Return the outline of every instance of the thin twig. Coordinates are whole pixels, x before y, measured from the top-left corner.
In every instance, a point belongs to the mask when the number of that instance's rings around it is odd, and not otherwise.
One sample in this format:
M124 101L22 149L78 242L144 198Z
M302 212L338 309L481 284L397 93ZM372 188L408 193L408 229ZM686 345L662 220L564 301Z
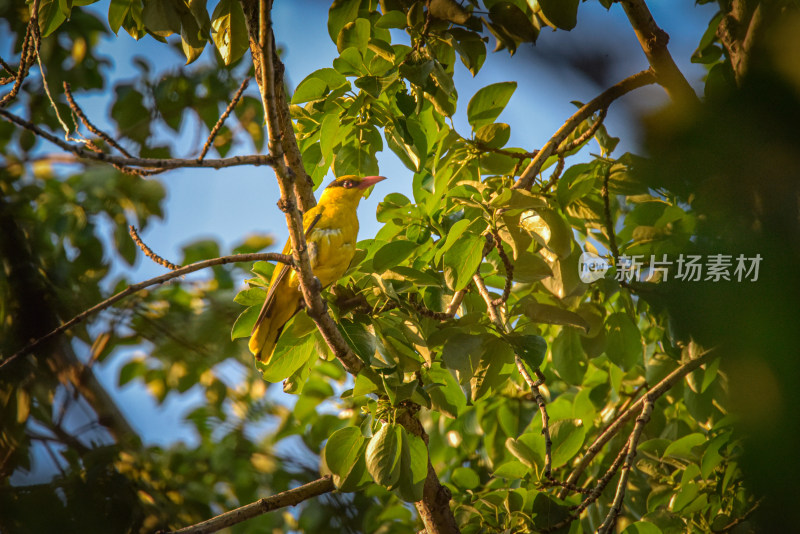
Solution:
M608 185L610 176L610 173L606 172L604 178L603 186L601 190L601 195L604 207L604 221L610 249L614 259L615 265L619 266L619 250L617 244L614 226L614 222L612 219L610 205L610 197Z
M71 92L71 88L69 83L64 80L63 85L66 97L70 107L90 132L96 135L128 158L134 158L131 154L115 140L109 135L95 126L88 118L75 101Z
M541 414L542 422L542 431L545 441L545 455L544 476L550 479L552 463L552 442L549 427L549 416L547 412L545 399L540 390L540 386L544 384L545 377L538 368L534 371L538 378L535 381L528 371L519 355L515 353L514 357L516 366L521 375L530 388ZM493 301L482 277L477 273L473 276L473 280L480 294L487 305L487 309L490 319L502 332L507 332L508 328L504 320L493 303Z
M62 333L91 316L111 306L124 298L150 286L158 285L181 276L210 267L232 263L259 261L274 261L292 265L292 259L287 255L276 253L252 253L227 256L202 261L191 264L166 274L132 285L89 309L79 314L47 334L31 342L11 356L0 361L0 369L22 356L29 353L46 341Z
M542 186L541 190L542 194L548 192L558 181L565 167L565 157L559 157L555 169L547 183Z
M598 116L588 129L576 139L569 143L556 149L554 153L559 155L563 155L579 147L584 143L593 137L601 125L602 125L607 113L608 109L609 108L606 107L599 109Z
M32 132L80 158L129 167L137 167L161 170L184 168L211 168L218 169L228 167L248 165L274 165L276 159L271 155L257 155L239 156L222 159L213 159L201 161L194 159L182 159L132 158L113 156L101 153L96 153L75 145L65 142L40 128L36 125L0 108L0 116Z
M136 245L143 251L145 255L156 263L164 267L174 271L180 269L182 266L171 263L155 253L143 242L138 234L137 230L133 225L129 225L129 234Z
M254 502L224 513L200 523L174 531L173 534L209 534L237 524L272 511L282 508L295 505L314 497L335 491L335 486L329 474L312 482L303 485Z
M0 66L7 72L12 75L12 79L16 76L17 72L17 71L10 66L1 56L0 58Z
M445 313L452 317L456 314L461 304L466 293L466 288L460 290L454 294L452 298L445 311Z
M654 401L668 391L680 380L699 367L713 360L717 356L716 349L709 349L696 358L688 361L673 371L653 387L646 396L641 397L624 412L619 415L615 422L601 433L587 449L584 455L571 473L567 480L568 483L576 483L583 472L605 445L635 414L641 410L646 398L650 398ZM563 498L562 494L558 495Z
M617 518L622 509L626 489L628 480L637 451L637 446L645 425L649 422L654 405L655 399L651 398L650 395L645 395L641 415L636 419L636 423L629 439L627 446L628 450L625 459L624 463L620 471L621 475L619 479L615 496L609 511L604 521L597 530L597 534L605 534L611 531L616 523Z
M741 523L745 521L757 510L762 503L764 499L762 498L753 504L753 506L749 509L741 516L733 520L725 526L718 530L712 528L712 532L719 534L723 534L730 531L735 527Z
M502 295L491 302L495 306L501 306L507 302L512 288L514 269L514 265L510 260L504 248L502 240L497 230L493 229L492 234L494 241L494 245L503 263L506 272L505 283Z
M516 152L511 150L492 147L479 140L467 139L463 139L468 143L485 152L490 152L510 157L514 159L521 160L529 159L535 157L538 152L538 149L530 152Z
M4 107L16 97L29 70L35 59L36 52L39 48L39 44L41 40L38 24L38 15L40 0L34 0L31 10L31 18L26 28L26 32L22 44L20 58L20 62L12 88L9 93L0 98L0 108ZM35 38L35 44L32 42Z
M36 58L39 68L39 73L42 80L42 85L48 100L58 121L65 133L65 139L77 141L76 139L72 139L70 135L70 130L68 126L61 116L60 112L51 93L46 77L44 65L42 64L41 57L39 53L39 49L40 41L37 41L35 50Z
M628 77L616 84L585 104L570 117L538 152L515 184L514 188L530 189L537 175L548 158L555 153L559 146L582 122L601 109L608 108L613 101L633 90L656 82L656 77L652 68Z
M412 293L409 296L408 302L417 312L426 317L440 321L445 321L454 317L446 312L438 312L430 309L416 299L416 295Z
M238 103L244 91L247 87L251 78L246 77L235 94L233 98L211 131L207 140L197 161L203 161L215 138L218 134L225 121Z
M538 530L542 534L547 534L558 530L578 519L585 509L599 498L607 485L619 469L627 454L628 447L627 442L620 451L612 464L602 478L600 478L594 488L590 490L588 494L580 504L574 508L568 517L561 521L544 529ZM572 485L567 486L567 483L561 482L559 484L572 489Z

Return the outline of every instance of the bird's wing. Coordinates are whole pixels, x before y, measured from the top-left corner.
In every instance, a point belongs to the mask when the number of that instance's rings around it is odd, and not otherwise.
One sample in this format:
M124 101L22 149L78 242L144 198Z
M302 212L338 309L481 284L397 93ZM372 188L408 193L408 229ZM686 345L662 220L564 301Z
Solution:
M254 324L251 334L251 337L267 316L274 300L276 291L279 286L288 274L291 267L287 264L282 264L280 269L272 278L268 292L257 319ZM305 237L307 240L311 232L322 216L322 212L319 210L310 222L305 230ZM291 240L289 240L283 249L283 254L291 254Z

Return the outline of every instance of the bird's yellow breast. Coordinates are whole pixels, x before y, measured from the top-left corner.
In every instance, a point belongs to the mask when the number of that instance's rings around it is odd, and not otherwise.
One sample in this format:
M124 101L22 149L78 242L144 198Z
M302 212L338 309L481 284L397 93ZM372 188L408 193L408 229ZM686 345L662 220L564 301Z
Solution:
M312 270L323 286L327 286L333 283L341 277L347 269L355 253L357 237L359 226L354 207L341 202L321 203L304 216L304 221L306 229L319 214L319 218L307 235L307 248ZM294 272L290 284L295 286L299 285Z

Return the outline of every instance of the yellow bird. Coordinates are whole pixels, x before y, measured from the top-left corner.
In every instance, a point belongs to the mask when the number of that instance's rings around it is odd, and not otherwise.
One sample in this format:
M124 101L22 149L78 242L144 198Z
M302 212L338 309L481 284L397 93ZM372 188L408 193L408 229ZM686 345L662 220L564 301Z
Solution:
M354 255L359 227L356 210L366 189L385 178L381 176L362 177L347 175L337 179L325 188L317 205L304 214L303 221L309 258L313 272L324 288L338 280L346 271ZM253 329L249 343L250 350L258 360L266 363L270 361L283 327L300 309L303 299L296 272L286 264L274 271L265 301ZM282 253L291 254L291 245L288 241Z

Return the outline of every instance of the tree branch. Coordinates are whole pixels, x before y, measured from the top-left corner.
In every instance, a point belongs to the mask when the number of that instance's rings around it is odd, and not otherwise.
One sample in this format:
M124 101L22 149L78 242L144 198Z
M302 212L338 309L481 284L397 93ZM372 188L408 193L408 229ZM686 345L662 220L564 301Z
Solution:
M628 77L616 84L585 104L568 119L551 138L536 154L513 187L530 190L533 183L548 158L555 153L562 142L585 120L599 110L608 108L612 102L629 92L646 85L656 83L656 75L652 68Z
M10 92L0 97L0 108L7 106L17 95L28 73L30 66L32 66L38 52L41 39L38 17L40 0L34 0L31 10L31 17L27 25L21 48L20 63L14 80L14 84Z
M414 504L425 527L425 532L432 534L455 534L460 532L449 505L452 495L449 489L441 484L430 460L430 454L428 455L427 475L423 487L423 499ZM407 410L398 410L397 415L397 422L401 425L410 433L421 438L424 442L427 449L429 438L418 418Z
M181 276L210 267L232 263L258 261L276 261L292 265L292 259L285 255L277 253L253 253L228 256L201 261L183 267L165 274L133 285L74 317L43 336L34 340L11 356L0 361L0 370L18 358L29 353L46 341L62 333L91 316L110 307L124 298L141 290L154 285L158 285Z
M248 87L250 80L249 76L244 79L239 88L211 131L204 145L198 160L202 161L205 157L218 133L231 113L238 103L244 91Z
M636 413L640 411L648 398L654 401L669 390L680 380L699 367L711 361L718 356L716 349L709 349L696 358L688 361L676 369L659 382L645 395L632 404L627 410L620 414L614 422L596 438L567 479L567 484L575 484L585 469L604 446ZM559 497L565 497L560 493Z
M354 375L365 369L371 372L352 351L329 314L323 301L311 267L306 246L302 215L298 209L295 185L297 174L285 163L282 136L287 135L295 136L293 132L282 132L279 116L280 103L276 87L276 79L273 61L274 55L274 38L271 27L270 8L265 0L241 0L248 25L251 52L256 69L257 79L267 120L270 152L274 157L274 168L281 192L280 208L284 211L292 248L293 259L308 315L314 321L327 344L348 372ZM303 205L313 205L313 195L309 189L310 199L303 199Z
M254 502L224 513L203 522L174 531L173 534L209 534L237 524L266 513L282 508L296 505L304 501L323 494L335 491L335 486L330 475L328 475L306 484Z
M753 9L751 3L743 0L734 0L730 7L730 12L722 17L716 31L716 36L725 48L732 67L737 84L741 84L742 79L746 73L752 48L758 39L764 25L765 11L767 7L761 2Z
M676 103L689 105L699 103L698 98L691 86L678 68L668 50L667 45L670 36L656 24L644 0L619 0L632 26L642 48L657 78L657 82L664 88L672 101Z
M552 442L549 430L549 416L546 409L546 402L539 388L545 382L543 374L537 369L535 371L537 375L537 379L535 382L527 370L523 361L515 351L514 357L516 366L521 375L530 388L541 414L542 422L542 431L545 441L545 458L544 473L545 477L550 478L551 474L552 456L551 457ZM482 277L477 273L473 276L473 280L480 294L486 303L489 316L493 323L503 332L507 332L508 329L504 319L501 316L494 303Z
M65 96L71 109L89 131L102 139L112 147L115 148L127 158L133 158L133 156L113 138L105 132L96 127L88 118L74 99L69 82L63 81L63 87Z
M93 160L126 167L134 167L163 170L181 168L211 168L218 169L227 167L249 165L274 165L275 158L271 155L253 155L230 157L232 158L203 160L174 158L168 159L146 158L133 158L114 156L102 153L97 153L64 141L40 128L34 124L0 108L0 115L10 122L14 123L26 129L82 159L87 160Z
M621 470L621 474L613 502L605 519L597 530L597 534L604 534L612 530L616 522L616 520L622 508L626 487L636 454L636 449L645 425L649 422L654 405L655 399L648 394L644 398L641 414L637 419L627 445L627 452L624 463Z
M270 153L276 158L274 167L281 192L280 207L285 213L298 278L308 314L312 319L331 350L347 371L354 375L360 373L375 375L374 371L356 356L342 336L322 300L319 285L313 274L307 252L302 217L298 207L298 200L304 209L315 205L311 188L307 186L299 154L293 152L294 132L289 118L286 100L282 90L277 90L277 82L282 80L282 67L274 52L274 36L272 31L270 8L265 0L241 0L248 26L250 46L268 126ZM415 505L429 533L450 534L460 532L449 506L450 496L446 488L441 485L433 468L429 463L422 499ZM418 419L411 417L414 422L421 428Z

